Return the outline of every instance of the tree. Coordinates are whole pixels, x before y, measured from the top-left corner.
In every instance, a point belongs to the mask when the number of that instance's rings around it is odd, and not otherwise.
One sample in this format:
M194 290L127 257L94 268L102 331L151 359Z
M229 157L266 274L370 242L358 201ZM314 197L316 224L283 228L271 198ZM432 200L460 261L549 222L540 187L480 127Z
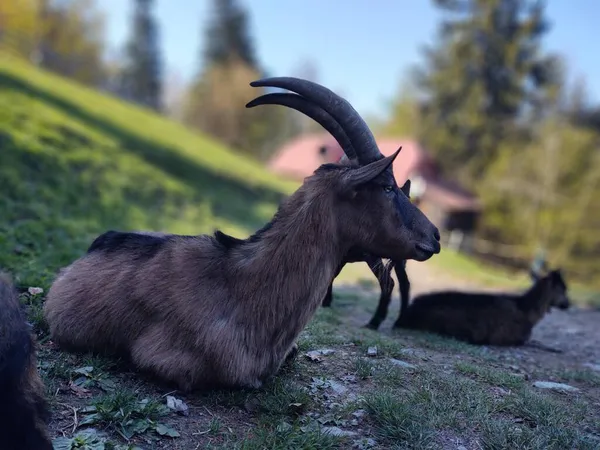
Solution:
M234 59L242 62L253 69L259 69L252 40L249 30L249 24L247 12L234 0L214 0L212 17L205 31L206 45L203 51L203 62L205 67L226 63Z
M2 47L13 53L31 60L45 68L59 74L89 85L96 86L101 83L104 75L102 57L104 46L104 17L96 8L94 0L1 0L0 4L0 40Z
M497 156L502 140L518 130L518 126L528 119L542 120L544 107L555 93L558 66L555 57L544 54L541 48L541 41L548 29L544 14L544 5L541 1L521 0L434 0L435 5L441 9L445 17L439 28L439 41L436 46L424 49L425 62L417 72L418 85L426 96L421 137L427 147L441 155L445 168L459 174L467 182L472 182L483 174Z
M162 64L159 46L158 27L151 14L151 9L153 5L153 0L135 0L135 7L133 17L132 35L126 48L127 60L123 75L124 95L136 102L147 106L158 111L162 110Z

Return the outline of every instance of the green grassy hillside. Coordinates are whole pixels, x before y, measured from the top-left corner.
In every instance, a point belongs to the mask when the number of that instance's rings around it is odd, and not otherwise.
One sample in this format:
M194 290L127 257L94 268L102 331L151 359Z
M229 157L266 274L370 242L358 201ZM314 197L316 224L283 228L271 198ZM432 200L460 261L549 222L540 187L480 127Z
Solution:
M0 243L0 267L13 273L20 284L47 286L53 273L80 255L96 235L108 229L146 229L185 233L210 232L215 226L236 234L244 234L258 227L270 218L279 199L293 190L295 184L276 179L255 162L242 158L220 144L150 112L38 70L22 62L0 55Z

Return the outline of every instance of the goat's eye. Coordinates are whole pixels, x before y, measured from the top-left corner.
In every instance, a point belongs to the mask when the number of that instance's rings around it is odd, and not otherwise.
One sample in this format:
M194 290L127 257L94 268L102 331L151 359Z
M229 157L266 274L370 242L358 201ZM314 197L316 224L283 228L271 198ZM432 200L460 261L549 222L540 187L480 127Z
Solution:
M393 186L391 185L387 185L383 186L383 188L386 193L388 193L392 192L393 188Z

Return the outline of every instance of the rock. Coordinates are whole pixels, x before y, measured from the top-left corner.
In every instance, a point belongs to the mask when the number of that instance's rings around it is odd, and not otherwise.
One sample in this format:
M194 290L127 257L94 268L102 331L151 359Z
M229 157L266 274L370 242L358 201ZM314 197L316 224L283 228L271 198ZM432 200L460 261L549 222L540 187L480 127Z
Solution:
M363 417L366 413L367 412L363 409L361 409L354 411L352 414L354 417L359 418Z
M41 288L39 287L29 287L28 289L28 293L31 295L36 295L41 294L45 291Z
M417 367L411 364L397 359L391 358L389 358L389 360L393 365L411 369L415 369Z
M373 346L374 347L368 347L367 351L367 355L372 357L377 356L377 347Z
M312 361L319 362L323 360L322 356L328 355L333 353L336 351L332 349L320 349L318 350L313 350L306 353L305 354L306 357Z
M342 394L348 391L348 388L341 384L333 380L329 380L329 385L332 390L337 394Z
M583 366L591 369L595 371L596 371L600 372L600 364L586 363L584 363Z
M578 392L579 390L578 388L565 384L546 381L537 381L533 383L534 387L542 389L550 389L566 391L574 392Z
M187 405L182 400L178 399L173 396L167 396L167 406L168 408L177 412L185 416L189 416L189 409Z
M342 430L341 428L334 426L325 426L321 428L321 429L323 433L328 433L335 436L353 436L357 434L356 432L346 430Z
M460 444L457 448L457 450L467 450L467 448L465 446L461 445Z

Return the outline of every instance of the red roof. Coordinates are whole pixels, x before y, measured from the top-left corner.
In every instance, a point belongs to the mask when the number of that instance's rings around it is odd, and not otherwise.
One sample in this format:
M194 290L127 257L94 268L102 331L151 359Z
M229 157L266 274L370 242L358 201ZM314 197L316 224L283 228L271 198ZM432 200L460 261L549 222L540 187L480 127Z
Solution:
M456 184L440 179L438 175L437 164L431 155L417 141L409 139L381 138L376 140L380 151L386 156L391 155L401 146L402 150L394 162L393 169L397 183L401 185L410 177L420 175L427 183L424 197L449 209L458 210L480 210L480 205L476 198ZM281 175L300 180L312 174L316 168L325 163L336 162L343 156L343 151L335 139L325 132L299 136L286 144L282 148L271 160L268 165L271 170Z

